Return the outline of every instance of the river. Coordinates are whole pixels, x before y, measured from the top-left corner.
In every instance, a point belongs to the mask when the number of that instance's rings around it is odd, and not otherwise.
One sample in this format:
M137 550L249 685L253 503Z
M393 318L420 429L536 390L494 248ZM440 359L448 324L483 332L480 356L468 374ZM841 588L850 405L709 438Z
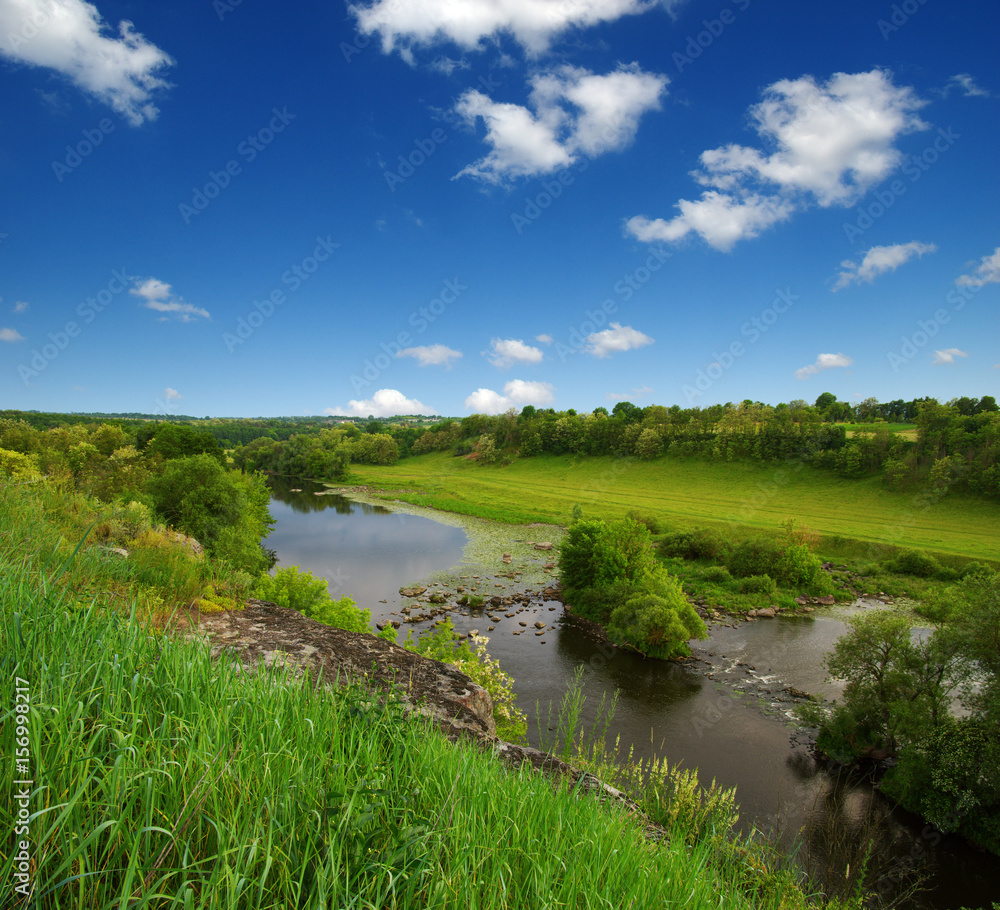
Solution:
M513 679L519 707L529 715L529 740L539 745L539 719L558 703L578 668L583 667L584 724L594 722L598 705L618 694L608 739L640 758L662 757L698 771L701 782L736 788L742 826L776 832L788 843L798 839L813 871L825 876L838 876L838 844L857 844L865 830L877 829L879 869L888 894L917 862L925 868L927 890L903 905L913 909L989 908L1000 896L1000 872L996 858L930 829L919 819L894 808L864 781L833 777L815 763L808 748L809 736L792 723L790 687L835 698L839 688L825 679L822 660L844 629L845 607L803 617L713 626L709 640L695 644L693 661L681 663L648 660L604 645L582 624L564 617L561 605L540 598L529 606L455 612L448 615L459 632L477 629L489 638L489 653ZM480 549L470 552L469 521L408 507L392 508L348 499L307 481L273 478L271 511L277 522L266 544L276 552L279 565L297 565L327 579L332 596L350 595L378 621L403 620L400 587L418 582L453 589L456 583L485 596L544 588L549 580L543 565L552 553L529 554L536 534L545 531L496 525L478 534L489 523L473 521ZM498 558L499 550L512 552L524 576L506 578ZM535 622L546 623L537 636ZM430 624L412 625L417 632Z

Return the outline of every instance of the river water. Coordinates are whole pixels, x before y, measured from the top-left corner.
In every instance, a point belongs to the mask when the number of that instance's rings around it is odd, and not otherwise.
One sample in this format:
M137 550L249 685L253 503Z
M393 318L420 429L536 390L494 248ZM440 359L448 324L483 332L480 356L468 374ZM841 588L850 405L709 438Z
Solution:
M927 890L904 905L911 908L989 908L1000 896L1000 862L953 837L942 836L909 814L895 809L864 781L833 777L813 762L807 734L792 723L790 687L835 698L839 687L826 680L821 660L844 630L844 608L813 616L714 626L707 641L694 644L694 660L681 663L648 660L607 646L582 624L564 616L561 605L540 598L531 605L449 613L457 631L478 630L489 637L489 652L513 678L519 706L529 717L529 740L540 745L539 717L546 718L582 666L585 726L596 720L600 699L618 698L607 738L638 758L661 758L697 770L702 783L736 788L742 826L778 832L789 844L796 839L813 872L836 879L842 861L836 844L857 844L865 830L878 829L881 884L889 895L916 863L925 868ZM377 620L403 620L399 587L440 578L481 594L509 594L516 586L497 574L498 566L480 568L469 559L467 534L455 519L439 515L447 522L322 493L326 488L308 481L273 478L271 511L277 522L266 544L276 552L279 565L297 565L327 579L332 596L350 595ZM526 530L499 526L503 542ZM446 571L461 564L462 577ZM536 636L537 621L546 625Z

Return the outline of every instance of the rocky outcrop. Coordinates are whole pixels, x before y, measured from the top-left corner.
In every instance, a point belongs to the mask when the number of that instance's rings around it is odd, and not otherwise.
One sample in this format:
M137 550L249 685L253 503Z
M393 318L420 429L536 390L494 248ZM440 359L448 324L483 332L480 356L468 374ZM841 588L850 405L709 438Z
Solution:
M307 673L319 683L331 684L359 682L377 695L397 694L414 712L429 715L450 738L468 735L478 738L495 736L492 699L488 692L456 668L421 656L369 634L352 633L316 622L291 609L279 607L272 603L253 600L243 610L203 615L194 632L208 641L214 659L224 654L239 664L243 672L257 672L261 667L284 666L297 675Z

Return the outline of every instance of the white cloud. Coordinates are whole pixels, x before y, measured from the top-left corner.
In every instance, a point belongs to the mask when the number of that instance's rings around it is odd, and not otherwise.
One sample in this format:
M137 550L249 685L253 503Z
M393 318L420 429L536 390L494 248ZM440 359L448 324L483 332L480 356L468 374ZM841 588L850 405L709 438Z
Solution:
M967 73L953 75L949 80L942 94L947 95L951 88L957 87L963 91L963 95L967 97L990 97L991 93L977 85L972 75Z
M935 365L949 364L955 362L956 357L966 358L970 355L956 348L951 348L943 350L935 350L932 362Z
M184 397L176 390L167 386L164 390L163 394L166 401L174 401L182 399Z
M654 339L634 329L630 326L624 326L616 322L611 322L609 329L590 334L586 339L585 351L599 358L604 358L613 353L623 352L654 343Z
M893 86L889 73L876 68L870 72L853 74L838 73L821 85L811 76L776 82L764 90L762 101L749 109L750 119L766 150L733 144L702 152L699 169L691 173L706 190L698 201L681 200L676 204L681 213L669 221L638 216L626 221L626 230L641 240L677 241L693 231L717 249L726 250L739 240L754 237L765 229L814 203L821 206L850 205L892 172L903 160L894 142L903 134L928 127L915 113L924 103L911 88Z
M739 240L753 238L774 224L790 217L795 208L791 201L775 196L761 196L753 194L740 198L713 190L704 192L698 201L681 200L676 204L681 213L669 221L662 219L651 220L643 216L636 216L626 221L626 231L644 242L676 242L692 231L718 250L727 251Z
M465 407L474 413L495 414L503 413L511 408L522 407L526 405L541 406L550 404L555 396L553 386L546 382L536 382L520 380L512 380L504 386L503 394L487 388L480 388L466 398Z
M10 328L0 328L0 341L5 342L14 342L23 341L24 339L17 330Z
M502 368L508 368L517 363L522 364L542 362L544 356L542 350L527 344L521 339L504 339L492 338L491 343L491 350L486 352L492 365Z
M136 278L136 286L130 290L130 294L143 298L145 302L143 306L158 312L169 314L164 319L171 315L176 316L181 322L192 322L196 317L210 318L209 312L202 308L186 303L180 298L174 297L171 285L155 278L149 278L142 280Z
M29 306L28 302L24 301L16 301L13 310L14 314L19 314L24 312L28 310Z
M614 21L624 16L640 14L659 6L674 7L676 0L573 0L460 0L373 0L368 3L349 4L349 9L356 18L360 32L380 35L383 53L398 50L406 61L412 62L414 49L440 42L451 42L468 51L480 48L491 35L508 34L529 53L535 55L544 52L555 39L570 29Z
M1000 283L1000 247L997 247L992 254L983 257L977 267L969 274L960 276L955 282L957 286L981 287L987 284Z
M110 106L133 125L157 118L158 110L152 101L153 93L168 86L159 74L175 62L168 54L146 40L127 19L119 23L116 37L93 4L80 0L2 0L0 7L0 54L15 61L56 70L87 92Z
M441 365L450 366L450 361L463 356L461 352L442 344L436 344L425 346L419 346L402 349L396 354L396 358L413 357L418 361L419 366Z
M911 259L937 250L936 245L913 241L908 243L873 247L867 251L859 265L849 259L841 263L842 269L832 290L836 291L852 283L871 282L877 277L888 271L893 271Z
M547 345L551 345L554 340L552 335L546 333L535 336L536 341Z
M850 367L853 363L853 359L850 357L841 353L833 354L821 353L814 364L798 369L795 374L797 380L802 380L828 369Z
M388 417L402 415L437 415L437 411L415 399L409 399L396 389L379 389L370 400L349 400L347 407L327 408L322 412L328 415Z
M571 165L582 155L593 156L628 146L634 139L642 113L660 108L660 97L669 80L665 76L643 72L634 62L605 75L597 75L585 69L566 65L536 75L531 79L530 107L494 101L477 90L469 89L459 98L454 110L471 126L481 117L487 129L485 140L492 149L487 155L463 169L456 177L470 176L492 183L547 173Z

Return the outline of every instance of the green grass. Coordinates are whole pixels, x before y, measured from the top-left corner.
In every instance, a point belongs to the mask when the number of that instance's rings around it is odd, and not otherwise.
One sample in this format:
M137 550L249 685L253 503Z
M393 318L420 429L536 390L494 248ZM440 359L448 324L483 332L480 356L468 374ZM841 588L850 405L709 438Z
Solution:
M4 664L0 718L0 789L14 794L15 686L29 691L30 813L27 836L7 824L0 840L0 877L12 889L19 840L28 840L34 908L329 908L587 908L591 907L794 908L808 905L796 877L750 844L719 835L686 842L683 832L654 844L625 813L530 771L509 772L476 746L450 744L425 721L404 717L401 705L376 703L352 686L330 691L276 671L243 674L227 661L212 663L204 643L176 638L139 620L135 608L119 613L63 583L68 572L87 573L84 550L67 559L29 494L0 488L0 657Z
M405 459L392 467L354 466L356 482L387 490L387 497L498 521L569 523L574 503L580 504L586 517L612 519L633 510L656 518L670 527L741 526L775 531L789 516L823 534L823 551L876 558L884 548L899 546L918 548L943 555L992 560L1000 559L1000 503L954 495L928 502L926 496L888 491L877 479L848 480L805 464L770 465L664 458L653 461L604 457L544 456L517 460L505 467L488 467L440 453Z
M867 424L849 423L837 424L844 428L849 438L859 434L868 434L883 430L887 431L908 440L916 440L918 435L918 427L912 424L902 423L871 423Z

